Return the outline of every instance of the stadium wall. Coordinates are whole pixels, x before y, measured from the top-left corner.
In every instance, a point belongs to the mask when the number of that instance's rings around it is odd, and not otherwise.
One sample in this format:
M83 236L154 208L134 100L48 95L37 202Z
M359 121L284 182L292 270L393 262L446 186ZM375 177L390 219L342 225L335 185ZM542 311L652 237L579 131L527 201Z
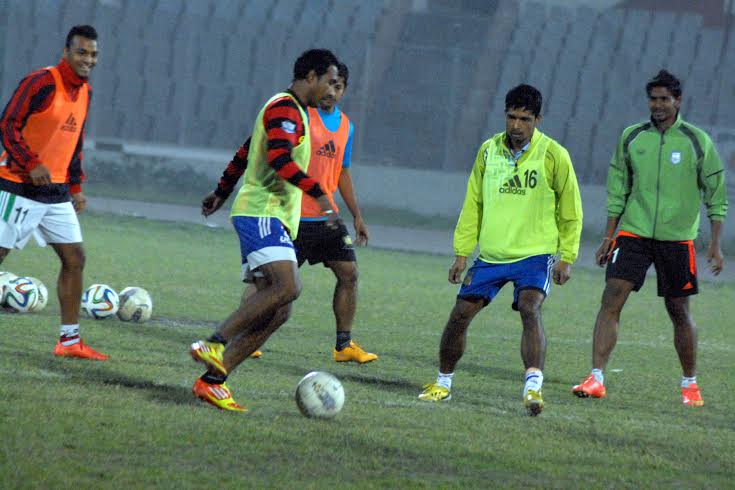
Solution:
M90 22L100 31L100 61L92 78L95 94L87 127L90 138L111 138L188 147L235 148L250 129L262 101L289 84L291 63L301 51L315 46L332 48L351 68L350 86L342 107L356 124L355 157L370 165L461 172L469 170L477 145L503 125L503 97L517 83L532 83L545 95L542 130L565 145L572 155L581 182L603 184L610 152L622 128L647 117L644 82L664 66L684 81L683 115L695 125L717 128L723 135L735 140L731 109L735 104L733 15L728 11L716 15L698 8L663 8L672 2L651 3L603 1L461 0L368 0L0 0L5 28L0 30L0 99L5 103L21 77L31 70L57 62L70 25ZM735 152L721 150L733 176L735 172ZM676 2L680 6L716 3L722 11L722 2Z
M189 189L192 197L191 205L198 206L200 198L215 187L227 163L232 157L233 151L214 151L203 149L188 149L175 146L100 142L89 141L85 150L89 180L88 189L95 195L100 195L94 188L114 186L116 192L113 197L130 197L136 186L149 182L144 170L153 167L164 171L156 199L166 199L166 194L182 193ZM469 172L456 172L414 169L376 165L357 159L350 168L360 206L411 212L426 217L457 218L463 203ZM605 186L597 184L580 184L584 214L584 238L596 240L601 236L607 221ZM724 247L727 253L735 254L735 227L726 225L724 231ZM701 241L709 238L709 224L703 212L700 229ZM113 182L103 182L100 175L109 177Z

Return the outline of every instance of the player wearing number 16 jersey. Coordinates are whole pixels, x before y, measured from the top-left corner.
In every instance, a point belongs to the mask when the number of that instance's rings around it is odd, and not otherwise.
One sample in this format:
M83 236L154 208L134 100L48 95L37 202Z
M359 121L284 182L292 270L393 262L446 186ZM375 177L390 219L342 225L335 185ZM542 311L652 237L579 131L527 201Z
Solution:
M464 353L467 330L474 316L492 300L506 283L512 282L514 286L513 308L520 312L523 327L521 353L525 369L524 403L530 416L538 415L544 407L541 391L546 344L541 315L541 307L553 281L561 285L569 279L572 265L577 256L582 225L582 210L579 189L568 152L555 141L535 128L541 120L542 96L538 90L528 85L521 85L508 92L505 101L506 131L495 135L480 147L469 181L465 200L454 235L455 260L449 271L449 282L458 284L467 260L479 243L479 257L465 275L440 343L439 374L436 383L426 385L418 399L429 401L449 400L454 368ZM561 259L555 263L554 256L558 253Z
M61 335L54 351L55 355L100 360L108 358L84 344L79 337L79 315L85 257L80 226L76 214L84 210L86 203L81 187L83 176L81 165L84 129L91 93L88 78L97 61L97 34L93 26L74 26L67 35L62 60L58 65L34 71L22 80L7 105L0 120L0 139L6 151L0 155L0 264L12 248L22 249L33 234L41 244L49 243L61 260L58 288L61 313Z

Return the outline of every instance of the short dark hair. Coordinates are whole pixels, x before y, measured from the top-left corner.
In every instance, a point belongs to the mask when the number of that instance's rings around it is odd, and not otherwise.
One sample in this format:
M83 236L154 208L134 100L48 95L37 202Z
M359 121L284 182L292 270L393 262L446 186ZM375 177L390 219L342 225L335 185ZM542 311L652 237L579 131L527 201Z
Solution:
M530 111L536 117L540 116L542 105L542 94L534 87L526 84L522 84L513 88L506 94L505 101L505 110L506 112L511 109L524 109Z
M345 86L349 85L348 84L349 76L349 70L346 64L339 62L338 66L338 76L342 78L343 78Z
M98 36L97 32L93 26L89 25L77 25L73 26L67 35L65 45L66 48L70 48L72 40L74 36L80 36L92 40L97 40Z
M293 75L293 80L305 79L311 70L314 70L317 76L321 76L327 72L330 66L338 66L339 62L335 55L331 51L324 49L311 49L301 54L294 64Z
M669 90L670 93L675 97L680 97L682 93L681 81L676 77L665 69L661 69L646 85L646 93L650 96L651 92L654 87L663 87Z

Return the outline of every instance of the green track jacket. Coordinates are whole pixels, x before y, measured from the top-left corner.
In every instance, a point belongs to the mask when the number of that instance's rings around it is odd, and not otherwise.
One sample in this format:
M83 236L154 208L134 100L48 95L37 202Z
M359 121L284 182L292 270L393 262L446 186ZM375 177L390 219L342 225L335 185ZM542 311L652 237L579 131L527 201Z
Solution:
M661 134L651 121L634 125L624 130L610 165L607 180L607 208L609 217L621 217L620 229L648 238L665 241L691 240L697 237L701 202L705 203L708 218L715 221L723 221L727 211L726 183L723 165L709 136L702 130L686 122L679 115L673 126Z

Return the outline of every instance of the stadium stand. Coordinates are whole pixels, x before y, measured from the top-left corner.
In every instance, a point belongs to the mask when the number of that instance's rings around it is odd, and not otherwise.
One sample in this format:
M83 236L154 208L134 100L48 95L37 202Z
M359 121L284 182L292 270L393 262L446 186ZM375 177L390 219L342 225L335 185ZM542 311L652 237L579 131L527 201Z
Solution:
M718 129L719 134L735 133L729 112L735 105L735 84L729 72L735 64L735 39L732 16L672 9L653 12L638 8L569 7L560 2L497 0L492 8L463 9L460 3L332 0L146 0L144 8L139 0L6 0L8 13L0 78L3 101L30 69L58 62L64 35L71 24L94 23L100 34L101 57L93 79L95 98L88 130L91 137L231 149L240 145L264 99L290 82L292 60L309 47L330 47L351 66L350 92L343 105L358 127L356 157L368 163L462 171L471 165L476 145L502 127L503 95L514 85L524 82L537 86L545 96L543 130L570 148L583 181L601 183L605 167L622 127L647 117L643 85L659 68L667 68L684 80L683 114L694 123Z

